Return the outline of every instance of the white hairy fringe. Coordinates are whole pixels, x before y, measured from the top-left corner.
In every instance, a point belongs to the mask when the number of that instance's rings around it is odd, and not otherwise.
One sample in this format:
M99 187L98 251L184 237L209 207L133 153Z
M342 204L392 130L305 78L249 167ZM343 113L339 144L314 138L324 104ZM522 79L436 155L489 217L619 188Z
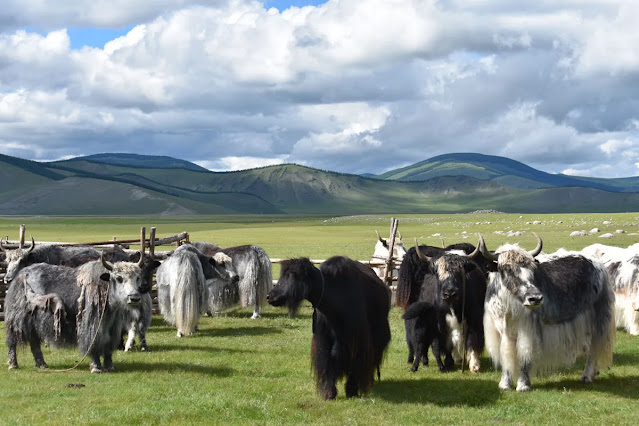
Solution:
M265 306L267 302L266 297L272 285L272 276L270 260L266 257L253 251L244 261L234 266L240 276L239 286L240 296L240 302L243 308L254 304L254 318L259 316L260 306Z
M162 281L168 284L170 296L170 309L164 309L162 313L166 321L177 328L178 333L182 335L191 335L194 331L201 315L206 308L207 295L205 285L205 280L198 258L193 259L183 260L182 264L176 260L169 258L166 262L172 263L163 268L164 277L162 277ZM186 266L187 263L194 264L195 267Z
M615 327L614 310L612 306L613 297L610 286L607 281L602 290L609 293L606 297L610 302L610 316L608 324L599 323L607 318L595 318L594 307L580 314L571 321L559 324L545 324L541 335L535 331L539 329L534 320L533 311L523 306L521 302L513 297L507 289L500 287L497 296L486 301L484 320L486 348L495 366L511 372L513 378L518 376L520 367L524 363L529 363L532 374L540 375L549 374L563 368L572 366L579 356L591 354L596 371L604 370L612 365L612 353L615 341ZM608 281L607 273L598 267L602 280ZM490 273L492 283L494 273Z

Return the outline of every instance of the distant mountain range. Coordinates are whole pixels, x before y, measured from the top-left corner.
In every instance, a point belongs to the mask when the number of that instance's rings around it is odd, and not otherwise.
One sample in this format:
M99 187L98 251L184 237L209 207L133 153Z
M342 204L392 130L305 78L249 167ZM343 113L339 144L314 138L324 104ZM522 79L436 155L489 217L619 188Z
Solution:
M454 213L486 209L522 213L545 212L608 212L639 211L639 178L612 179L590 178L549 174L507 158L477 154L463 153L438 156L413 165L374 176L361 176L323 171L292 164L288 164L231 172L212 172L190 162L170 157L127 154L102 154L44 163L0 155L0 215L38 214L42 215L209 214L319 214Z

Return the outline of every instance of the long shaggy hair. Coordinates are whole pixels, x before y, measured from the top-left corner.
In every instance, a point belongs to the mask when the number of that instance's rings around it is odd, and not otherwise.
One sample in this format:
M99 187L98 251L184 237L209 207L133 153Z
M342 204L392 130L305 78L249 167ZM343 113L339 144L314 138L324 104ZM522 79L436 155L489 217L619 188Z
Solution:
M352 397L367 392L373 384L375 370L379 374L379 369L387 346L390 341L390 330L388 322L388 314L390 307L390 292L370 267L337 255L325 261L318 271L307 258L293 259L282 262L280 278L277 285L269 292L268 301L275 306L286 306L294 310L303 298L309 300L315 308L313 316L313 334L311 358L319 393L326 399L333 399L337 396L336 382L346 375L346 397Z
M158 289L158 300L161 313L167 322L177 328L177 336L184 336L193 335L200 317L206 310L208 294L201 262L197 254L193 252L193 248L187 245L178 247L168 259L164 261L157 271L156 278Z
M602 369L608 368L611 364L615 337L614 328L614 296L608 275L601 263L581 256L569 255L536 263L530 254L516 246L497 249L499 272L490 274L484 319L486 346L494 364L502 369L502 381L500 387L509 388L509 377L514 377L517 369L522 368L522 374L546 374L555 371L559 368L572 366L580 355L586 355L586 366L581 380L588 383ZM543 295L543 304L535 309L525 307L521 292L537 291ZM529 390L529 385L521 375L517 390ZM535 284L533 290L525 290L528 281Z
M192 244L204 254L208 256L213 256L217 253L222 252L226 254L232 259L232 263L239 277L239 284L240 302L242 307L254 306L254 310L252 318L258 318L260 315L260 307L266 304L266 296L272 285L272 266L269 258L265 251L260 247L255 245L247 245L232 247L222 248L212 243L202 241Z

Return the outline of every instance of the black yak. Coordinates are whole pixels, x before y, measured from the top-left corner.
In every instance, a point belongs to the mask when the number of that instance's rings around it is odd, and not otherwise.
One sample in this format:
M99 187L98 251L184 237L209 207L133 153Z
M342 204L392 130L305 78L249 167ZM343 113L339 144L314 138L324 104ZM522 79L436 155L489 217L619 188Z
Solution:
M293 310L305 299L311 302L314 308L311 358L319 393L325 399L334 399L337 395L336 382L346 376L345 391L348 398L367 392L373 384L375 370L378 375L383 356L391 337L388 316L390 305L390 292L370 267L341 256L335 256L325 261L318 270L307 258L290 259L282 262L279 281L267 296L268 302L274 306L286 306Z
M193 243L195 247L207 256L213 256L219 252L226 253L232 260L233 266L239 277L239 297L242 307L254 306L252 318L260 318L260 307L266 303L266 296L272 285L272 266L269 257L261 247L254 245L246 245L224 248L208 242L201 241ZM235 299L234 290L230 287L227 291L227 299L220 303L213 302L210 307L212 311L227 307ZM225 295L218 284L213 291L218 294Z
M57 265L37 264L23 268L13 280L6 294L5 326L9 369L18 368L16 348L19 343L29 343L37 367L47 367L41 349L41 340L50 346L69 346L76 345L81 353L89 353L91 357L90 371L94 373L113 371L112 353L120 341L122 316L126 305L140 303L140 287L142 271L139 266L143 260L143 256L139 263L122 262L111 264L104 260L88 262L76 268Z
M420 246L416 244L416 248L411 248L405 256L400 269L397 297L397 305L406 308L416 301L426 301L432 304L437 314L437 322L433 326L433 330L443 335L434 340L438 347L435 356L440 371L448 371L453 367L449 357L463 358L467 347L470 353L468 361L471 371L476 372L480 370L479 357L484 349L483 314L483 304L486 288L486 275L482 267L473 260L478 257L484 261L479 249L468 244L450 246L444 249L430 246ZM415 362L415 348L419 334L412 331L417 318L405 318L406 337L409 350L408 362L414 364L410 371L415 371L419 361ZM427 365L427 346L420 342L421 361ZM440 354L445 355L446 361L442 364ZM466 254L465 250L472 249L472 253Z

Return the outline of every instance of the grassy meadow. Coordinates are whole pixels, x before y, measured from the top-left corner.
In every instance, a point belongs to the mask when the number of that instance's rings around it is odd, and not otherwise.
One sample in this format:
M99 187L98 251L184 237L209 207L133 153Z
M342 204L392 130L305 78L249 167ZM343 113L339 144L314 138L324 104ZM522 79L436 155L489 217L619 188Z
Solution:
M150 352L119 352L114 355L115 373L90 375L87 360L71 372L58 373L52 370L72 367L81 357L75 350L42 348L50 370L35 369L29 347L18 349L19 370L0 370L1 424L274 424L293 423L336 424L635 424L639 419L636 407L639 396L639 338L618 331L613 368L602 373L591 386L579 383L583 363L568 371L532 380L533 392L498 391L499 372L493 370L487 356L482 357L483 373L438 373L430 353L431 366L410 374L400 309L392 308L390 315L392 338L381 372L382 378L367 396L349 400L344 397L343 382L338 387L338 400L323 402L316 393L310 366L311 308L307 303L296 318L288 318L284 310L267 307L261 319L250 320L251 309L235 308L201 321L197 335L177 339L175 331L156 315L147 336ZM37 241L90 241L137 238L141 226L157 226L157 238L188 231L192 241L205 240L224 246L252 243L262 246L273 259L303 256L322 259L339 253L357 259L370 259L378 230L383 235L388 234L391 216L257 216L165 217L0 217L0 233L15 241L21 222ZM560 247L575 250L596 242L625 247L639 240L639 213L611 214L512 215L502 214L421 215L399 216L399 229L408 247L416 237L420 243L440 245L439 233L447 244L464 241L475 244L480 231L491 249L508 240L531 250L535 246L534 230L544 239L544 251L551 252ZM589 231L597 226L601 233L585 237L568 237L575 230ZM0 333L0 352L6 355L3 327ZM526 231L521 237L507 237L507 231ZM608 231L616 235L611 239L597 238Z

